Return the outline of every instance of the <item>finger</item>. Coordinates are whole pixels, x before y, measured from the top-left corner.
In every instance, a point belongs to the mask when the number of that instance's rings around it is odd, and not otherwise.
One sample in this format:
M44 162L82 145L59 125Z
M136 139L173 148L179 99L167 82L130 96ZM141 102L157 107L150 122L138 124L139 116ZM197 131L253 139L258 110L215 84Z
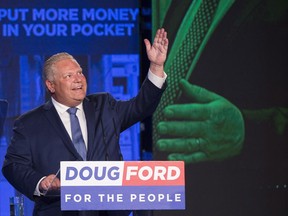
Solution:
M157 141L156 146L158 150L163 151L183 153L191 153L199 151L203 151L205 150L204 147L206 146L206 142L204 139L200 138L191 138L187 139L161 139Z
M154 41L152 46L157 50L159 50L159 51L162 55L166 55L168 48L168 46L169 42L167 38L167 34L165 31L162 35L162 33L158 35L157 36Z
M171 122L160 122L157 126L157 132L161 135L175 136L188 137L203 137L205 134L205 122L190 122L178 121L175 121Z
M190 103L191 104L182 104L170 105L166 107L163 111L164 117L171 120L188 120L201 121L205 120L209 118L210 109L207 105Z
M191 163L196 163L210 160L204 152L195 152L197 153L188 154L190 155L184 154L171 154L168 156L168 160L170 160L175 161L173 160L179 161L183 161L188 164Z
M40 189L42 189L44 191L48 190L49 186L50 185L48 181L42 181L40 185Z
M166 46L168 46L169 40L168 42L167 33L163 28L159 35L158 41L161 45Z
M160 33L158 39L157 37L157 42L162 45L168 45L167 32L163 31L165 32Z
M183 79L181 79L179 85L180 83L180 87L184 94L189 98L196 100L196 102L208 103L214 100L222 98L220 96L215 93L209 91L202 87L195 85L190 84L189 82Z
M162 29L158 29L156 32L153 42L153 44L156 44L160 42L160 37Z
M151 44L149 40L148 39L144 39L144 43L146 48L147 53L151 48Z
M60 189L61 183L59 179L57 177L55 180L55 184L58 189Z
M160 48L160 52L163 54L166 54L168 49L168 46L169 42L167 38L165 38L165 39L161 41L161 46L158 48Z
M158 29L155 36L154 41L154 43L156 43L164 45L164 42L168 42L167 37L167 33L163 27L162 29Z
M60 180L56 177L53 182L52 187L54 189L60 189Z

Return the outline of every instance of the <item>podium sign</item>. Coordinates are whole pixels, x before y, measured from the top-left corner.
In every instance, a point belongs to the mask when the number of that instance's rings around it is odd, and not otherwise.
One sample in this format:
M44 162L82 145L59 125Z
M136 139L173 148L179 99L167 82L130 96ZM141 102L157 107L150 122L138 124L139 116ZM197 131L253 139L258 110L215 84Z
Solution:
M176 161L85 161L63 161L61 164L61 210L143 210L148 209L152 210L161 209L185 209L185 187L184 162Z

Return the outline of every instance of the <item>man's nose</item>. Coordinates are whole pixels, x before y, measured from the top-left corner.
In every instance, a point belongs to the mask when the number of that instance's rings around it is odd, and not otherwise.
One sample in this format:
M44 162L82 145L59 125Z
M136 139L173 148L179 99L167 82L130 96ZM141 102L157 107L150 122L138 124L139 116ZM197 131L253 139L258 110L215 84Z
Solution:
M74 75L74 81L78 82L82 80L83 79L83 75L76 73L78 74Z

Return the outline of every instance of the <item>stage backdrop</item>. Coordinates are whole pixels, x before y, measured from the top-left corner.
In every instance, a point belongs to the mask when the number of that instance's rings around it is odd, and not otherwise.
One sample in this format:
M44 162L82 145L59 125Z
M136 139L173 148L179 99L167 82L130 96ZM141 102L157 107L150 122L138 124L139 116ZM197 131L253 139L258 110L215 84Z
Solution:
M41 75L44 61L52 54L65 51L73 55L78 61L82 67L88 83L88 94L101 91L110 91L116 98L124 100L135 96L139 88L139 4L137 0L116 1L118 0L101 1L81 0L82 1L55 0L45 1L45 5L41 0L20 1L0 1L0 99L7 100L9 104L1 141L0 160L2 164L11 133L14 120L21 114L42 104L47 98ZM125 160L139 160L139 135L140 131L139 124L122 133L120 144ZM8 197L18 195L1 174L0 179L0 216L9 216L9 201ZM25 199L25 215L31 215L32 205Z
M168 75L168 87L153 118L153 134L154 160L186 160L186 211L154 211L155 216L183 215L200 216L255 216L272 215L283 216L288 215L288 132L287 124L288 112L287 82L288 53L288 2L280 0L212 0L154 0L152 9L154 30L161 26L166 27L170 44L169 56L164 69Z

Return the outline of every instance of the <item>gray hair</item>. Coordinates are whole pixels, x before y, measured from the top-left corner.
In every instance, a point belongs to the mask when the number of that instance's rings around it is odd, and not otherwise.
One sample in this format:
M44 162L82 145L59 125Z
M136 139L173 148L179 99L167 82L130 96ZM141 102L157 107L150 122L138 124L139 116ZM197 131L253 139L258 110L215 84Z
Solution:
M70 59L76 61L74 62L78 62L74 59L74 57L68 53L64 52L63 52L52 55L49 59L48 59L45 61L43 71L43 78L44 82L46 80L53 81L54 79L54 74L55 70L54 66L56 62L66 59Z

